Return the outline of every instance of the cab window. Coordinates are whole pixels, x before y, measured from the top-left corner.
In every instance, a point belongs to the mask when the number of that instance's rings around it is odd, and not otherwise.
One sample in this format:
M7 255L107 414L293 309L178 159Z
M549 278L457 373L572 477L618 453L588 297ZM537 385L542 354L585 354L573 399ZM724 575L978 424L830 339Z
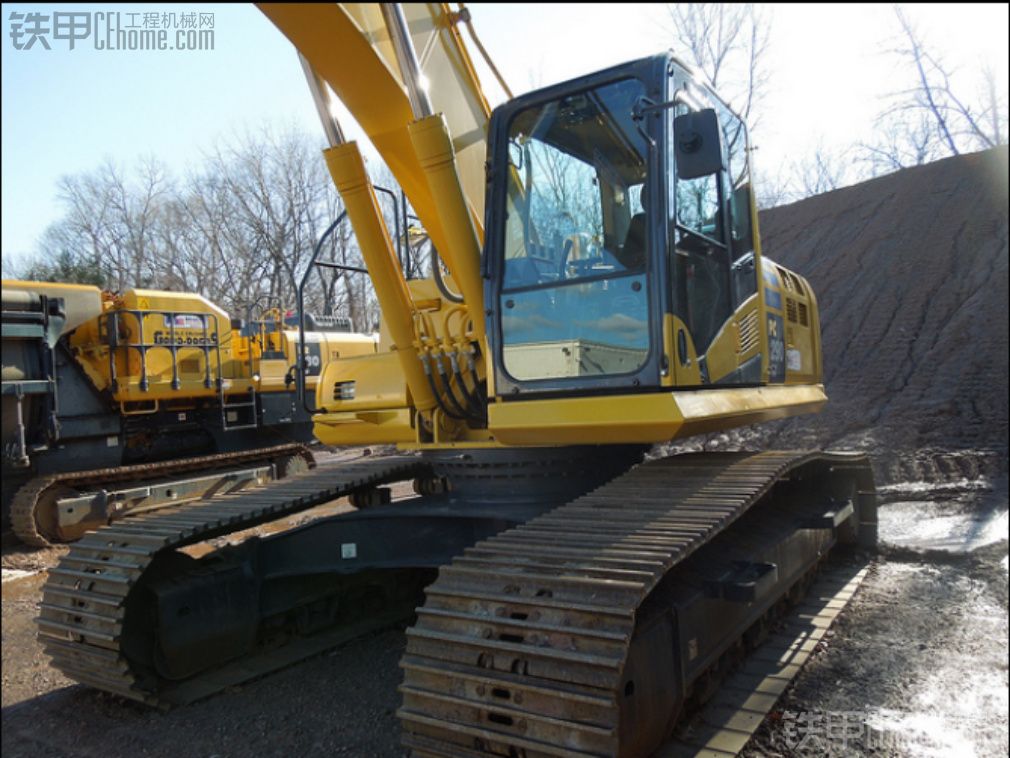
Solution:
M635 102L644 95L644 85L636 79L627 79L519 111L509 124L509 159L513 178L509 194L505 238L505 258L500 307L504 366L509 375L520 381L625 374L639 370L647 359L649 344L646 223L642 190L646 183L647 145L632 117Z

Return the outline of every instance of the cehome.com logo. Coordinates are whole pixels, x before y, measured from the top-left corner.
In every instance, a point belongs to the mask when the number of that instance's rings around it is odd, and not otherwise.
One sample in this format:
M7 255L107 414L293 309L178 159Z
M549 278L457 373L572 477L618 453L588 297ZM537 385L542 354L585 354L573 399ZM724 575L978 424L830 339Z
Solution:
M196 51L213 50L215 42L215 13L197 12L100 12L58 11L50 13L11 11L8 17L10 41L16 50L52 50L54 45L69 50L90 47L96 50L160 51Z

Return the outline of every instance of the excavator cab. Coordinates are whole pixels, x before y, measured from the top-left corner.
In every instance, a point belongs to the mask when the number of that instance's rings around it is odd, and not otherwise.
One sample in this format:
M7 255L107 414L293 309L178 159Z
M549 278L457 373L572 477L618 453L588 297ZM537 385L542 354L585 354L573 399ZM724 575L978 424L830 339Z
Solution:
M668 55L630 63L519 97L493 112L490 125L490 178L487 216L485 301L490 315L487 327L498 395L632 391L710 384L758 384L763 380L760 350L741 360L734 318L757 306L757 262L750 232L751 210L745 126L715 94Z

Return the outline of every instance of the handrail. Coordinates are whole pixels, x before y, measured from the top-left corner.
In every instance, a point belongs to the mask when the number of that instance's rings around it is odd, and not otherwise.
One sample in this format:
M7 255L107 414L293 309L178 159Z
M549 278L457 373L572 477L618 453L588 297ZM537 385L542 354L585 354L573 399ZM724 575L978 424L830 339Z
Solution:
M111 389L113 393L118 393L119 381L116 366L116 350L120 347L124 348L128 366L130 349L136 349L140 355L141 365L139 388L143 393L149 390L147 351L155 349L164 349L169 351L172 357L172 389L177 390L181 388L178 364L178 351L180 347L201 350L204 355L204 386L208 389L216 385L211 379L211 349L216 357L217 371L216 386L223 391L223 368L220 349L220 325L215 313L191 311L133 309L117 309L105 314L109 354ZM176 342L175 328L177 316L193 316L201 319L203 343L181 345ZM145 339L145 319L151 315L167 317L169 332L169 344L154 342L148 343ZM119 342L119 327L122 314L132 316L137 322L137 341ZM213 320L213 333L218 338L211 341L208 323Z
M319 413L320 409L310 408L306 402L305 385L305 323L304 290L314 266L317 265L317 260L325 241L339 226L348 217L345 209L330 225L320 237L314 248L312 257L304 272L297 289L297 299L299 330L299 336L298 353L295 368L296 389L299 401L303 408L310 416ZM342 266L331 261L321 265L330 265L337 268Z
M321 235L314 248L312 256L297 287L297 299L299 330L299 339L298 356L294 368L299 403L308 414L315 415L323 411L309 407L306 396L305 357L305 320L304 291L314 267L319 266L355 273L368 273L367 268L345 264L337 261L319 260L323 245L330 236L347 218L347 211L343 210L340 214ZM397 257L403 270L405 262L409 264L409 247L406 242L406 224L408 216L405 196L398 199L394 191L380 186L375 186L376 191L389 197L393 204L394 230Z

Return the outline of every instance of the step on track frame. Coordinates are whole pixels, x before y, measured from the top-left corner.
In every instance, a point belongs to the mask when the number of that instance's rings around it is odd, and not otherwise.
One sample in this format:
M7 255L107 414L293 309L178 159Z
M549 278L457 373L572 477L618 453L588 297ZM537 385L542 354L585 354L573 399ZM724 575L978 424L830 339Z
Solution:
M655 752L654 758L732 758L742 751L762 724L801 667L815 651L831 625L854 594L868 573L868 567L861 562L828 566L820 573L802 601L777 625L776 630L753 651L742 665L722 682L718 692L686 723L678 726L675 736Z

